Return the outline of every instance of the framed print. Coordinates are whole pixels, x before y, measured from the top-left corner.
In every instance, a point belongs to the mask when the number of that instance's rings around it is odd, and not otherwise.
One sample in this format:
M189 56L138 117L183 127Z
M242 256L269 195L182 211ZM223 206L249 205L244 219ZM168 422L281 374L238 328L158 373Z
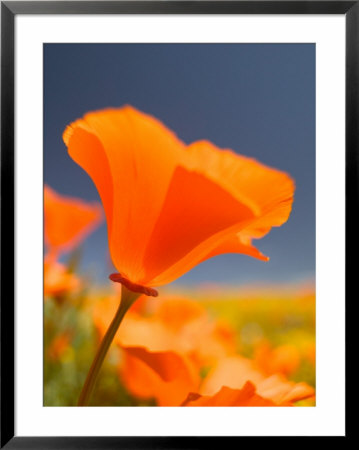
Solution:
M357 243L353 213L358 201L358 3L341 1L109 2L8 2L1 2L2 61L1 172L1 446L5 448L194 448L246 437L348 437L346 413L346 300L355 290L350 271Z

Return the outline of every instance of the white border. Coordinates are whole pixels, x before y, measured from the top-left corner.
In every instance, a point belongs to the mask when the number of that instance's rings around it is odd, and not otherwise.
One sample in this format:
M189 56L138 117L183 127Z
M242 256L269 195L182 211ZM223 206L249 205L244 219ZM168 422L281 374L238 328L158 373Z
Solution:
M27 16L16 16L16 266L16 368L16 436L30 436L157 435L344 435L344 247L345 121L344 96L345 74L345 27L344 16L239 16L179 16ZM42 126L42 42L315 42L317 51L317 185L317 275L317 406L313 408L48 408L42 407Z

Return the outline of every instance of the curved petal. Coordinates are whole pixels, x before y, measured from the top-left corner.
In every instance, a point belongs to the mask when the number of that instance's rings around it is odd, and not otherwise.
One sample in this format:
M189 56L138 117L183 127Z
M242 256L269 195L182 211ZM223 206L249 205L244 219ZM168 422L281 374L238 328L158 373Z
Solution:
M198 389L200 379L188 360L184 357L172 352L168 352L152 353L145 349L135 349L125 348L123 364L119 368L119 373L122 380L128 390L134 395L141 398L155 398L159 406L179 406L184 400L189 392Z
M50 253L57 254L61 252L68 251L78 244L82 240L99 224L102 219L102 209L99 203L87 203L82 200L76 198L61 196L48 186L44 185L44 232L45 242L48 247Z
M95 185L99 193L104 209L106 216L109 236L111 234L113 199L113 184L111 171L107 157L101 142L96 135L84 120L79 120L67 127L63 135L63 140L68 147L68 151L73 160L78 164L89 174Z
M184 145L176 136L157 120L150 116L142 113L128 106L120 109L110 109L86 114L83 119L76 121L66 129L63 137L70 155L92 178L104 203L108 226L109 243L111 255L114 264L121 274L135 283L143 280L143 254L150 235L160 212L171 178L176 166L183 156Z
M286 222L291 210L295 186L291 177L283 172L260 163L254 159L239 155L228 149L220 149L208 141L200 141L192 143L187 149L192 156L191 160L193 170L204 174L253 210L258 220L250 225L249 229L256 230L266 227L279 226ZM267 222L263 219L268 216Z
M179 355L173 351L157 352L152 352L143 347L123 347L131 356L139 359L158 374L163 381L167 382L176 379L182 371L187 372L188 370L184 362L184 357Z
M181 406L220 406L224 407L231 406L277 406L271 401L263 398L256 394L254 385L248 381L241 389L233 389L223 386L217 393L212 396L201 396L200 394L190 393L187 398L182 404Z
M203 246L206 252L210 247L210 241L217 245L219 235L234 226L238 229L245 224L254 220L255 216L252 210L246 205L240 202L218 184L215 183L203 175L177 166L168 190L166 198L147 247L143 263L146 268L146 283L150 285L156 285L168 283L179 276L185 271L197 264L201 261L200 253ZM175 269L165 275L169 268Z
M308 398L314 395L314 389L306 383L295 383L287 380L283 377L278 375L266 376L256 368L252 361L240 356L233 356L222 360L208 374L201 387L200 393L203 395L213 395L224 386L234 389L242 389L246 382L249 381L256 387L256 392L262 397L272 401L277 405L289 405L296 401Z
M245 238L242 233L237 233L239 234L230 235L226 240L222 242L203 258L202 261L221 254L230 253L236 253L248 255L267 262L270 258L264 255L255 247L251 243L251 239Z
M190 145L187 150L189 157L185 162L187 170L193 175L202 176L216 184L218 192L225 192L227 196L233 199L237 206L232 208L232 222L226 220L225 213L221 230L212 228L212 236L203 234L203 239L190 251L168 268L161 273L152 281L153 285L158 285L167 283L182 275L197 264L208 258L225 252L242 253L265 260L267 258L251 245L251 238L259 238L268 233L273 226L281 226L288 218L291 210L295 186L293 180L285 173L268 167L252 159L238 155L229 150L220 150L208 141L200 141ZM213 195L213 200L218 208L218 217L223 213L223 209L229 206L230 202L226 203L222 197ZM206 221L212 221L207 213L208 197L202 201L204 208L196 207L201 212L205 211L204 216ZM184 191L184 195L189 197L191 201L197 186L192 181L192 187ZM176 230L176 224L172 222L170 226ZM242 214L237 208L242 208ZM237 216L234 211L239 211Z

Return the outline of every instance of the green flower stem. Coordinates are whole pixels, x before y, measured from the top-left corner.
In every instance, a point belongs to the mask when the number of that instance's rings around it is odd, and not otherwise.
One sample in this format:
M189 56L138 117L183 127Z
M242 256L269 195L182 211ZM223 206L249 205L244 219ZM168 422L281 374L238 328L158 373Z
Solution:
M118 309L99 347L88 373L78 401L78 406L87 406L97 379L105 357L116 333L128 309L139 296L139 294L131 291L122 285L121 301Z

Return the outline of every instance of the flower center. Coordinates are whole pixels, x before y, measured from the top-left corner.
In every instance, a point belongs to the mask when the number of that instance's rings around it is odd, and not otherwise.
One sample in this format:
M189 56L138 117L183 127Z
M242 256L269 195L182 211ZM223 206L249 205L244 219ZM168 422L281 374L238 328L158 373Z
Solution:
M158 295L158 291L153 288L140 285L132 282L123 276L119 273L114 273L110 275L109 274L109 279L114 282L117 282L122 284L128 289L134 292L144 294L148 296L152 296L157 297Z

